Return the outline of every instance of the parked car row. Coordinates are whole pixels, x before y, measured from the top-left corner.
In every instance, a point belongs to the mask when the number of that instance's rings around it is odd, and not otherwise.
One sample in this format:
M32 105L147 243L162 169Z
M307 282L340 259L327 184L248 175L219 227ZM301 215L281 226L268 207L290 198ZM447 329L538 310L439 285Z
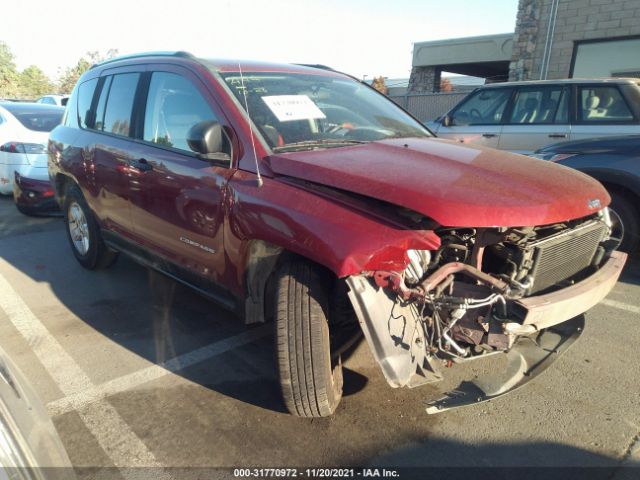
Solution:
M475 90L445 115L427 124L438 136L466 144L470 143L519 153L530 154L542 147L565 140L579 140L610 135L625 135L640 134L640 79L614 79L594 80L570 79L566 80L536 81L489 84Z
M600 183L586 175L551 162L437 138L388 99L365 84L333 70L309 66L213 61L180 52L132 56L103 62L83 74L72 93L63 122L51 132L48 146L50 180L63 213L71 252L86 269L109 268L120 252L193 288L238 314L247 324L273 319L282 396L291 414L307 417L330 416L341 400L343 381L341 355L361 329L390 386L413 387L443 379L446 366L504 352L522 370L493 372L430 404L429 414L491 399L520 387L551 364L583 332L583 313L609 294L621 272L627 256L615 250L620 241L609 209L610 197ZM533 118L531 95L510 107L518 118ZM577 98L583 88L570 83L548 98ZM496 111L473 108L467 116L499 119Z

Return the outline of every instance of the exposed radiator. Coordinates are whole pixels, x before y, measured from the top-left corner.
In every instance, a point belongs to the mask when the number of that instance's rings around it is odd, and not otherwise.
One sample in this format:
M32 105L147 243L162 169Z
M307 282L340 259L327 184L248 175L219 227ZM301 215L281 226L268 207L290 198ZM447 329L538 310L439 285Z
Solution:
M530 273L534 280L531 293L539 292L575 275L591 265L593 258L600 243L604 239L607 229L606 225L598 221L592 221L575 228L532 243L527 249L533 248L533 255L534 265Z

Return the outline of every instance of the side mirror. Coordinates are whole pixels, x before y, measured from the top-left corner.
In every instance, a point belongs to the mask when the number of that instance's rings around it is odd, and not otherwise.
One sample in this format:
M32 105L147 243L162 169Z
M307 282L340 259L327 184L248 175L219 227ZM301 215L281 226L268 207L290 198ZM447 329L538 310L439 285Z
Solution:
M224 147L224 136L221 125L215 121L202 121L191 127L187 134L187 143L192 150L197 153L198 158L205 160L209 160L230 161L230 156L223 151Z
M451 116L447 114L448 115L443 116L441 122L444 127L449 127L453 125L453 120Z

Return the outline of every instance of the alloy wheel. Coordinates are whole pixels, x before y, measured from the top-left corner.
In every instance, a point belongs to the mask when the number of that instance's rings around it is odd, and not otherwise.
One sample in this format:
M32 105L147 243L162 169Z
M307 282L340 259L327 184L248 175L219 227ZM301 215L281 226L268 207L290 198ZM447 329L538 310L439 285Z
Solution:
M68 226L71 239L75 249L82 255L86 255L89 249L90 243L88 223L82 209L78 203L73 202L69 205L68 212Z

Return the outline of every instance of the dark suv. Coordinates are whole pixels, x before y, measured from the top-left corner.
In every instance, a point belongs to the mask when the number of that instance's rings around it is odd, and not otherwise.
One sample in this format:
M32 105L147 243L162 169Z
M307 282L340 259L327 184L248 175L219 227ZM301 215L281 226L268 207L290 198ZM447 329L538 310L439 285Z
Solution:
M583 313L602 299L614 286L627 256L616 251L607 207L610 197L598 182L583 174L552 163L434 138L419 122L369 86L331 69L306 66L209 61L178 52L135 56L101 63L82 75L71 96L62 125L52 132L49 143L49 173L65 217L72 253L86 269L108 267L120 252L193 288L239 314L248 324L274 319L280 384L289 411L300 416L324 416L333 413L342 395L342 355L361 328L391 387L415 386L442 379L441 367L504 352L518 369L491 372L490 378L463 384L455 395L433 402L429 413L489 399L519 387L557 358L583 331Z

